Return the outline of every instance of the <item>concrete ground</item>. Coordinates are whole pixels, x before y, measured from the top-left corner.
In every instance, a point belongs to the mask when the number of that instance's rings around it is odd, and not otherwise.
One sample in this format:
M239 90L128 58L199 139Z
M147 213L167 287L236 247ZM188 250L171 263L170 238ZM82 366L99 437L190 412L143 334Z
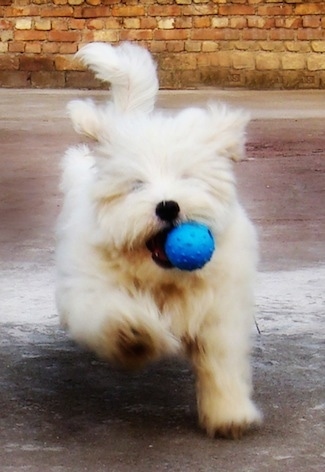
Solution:
M134 375L114 370L74 345L59 327L53 299L53 281L54 225L61 201L58 190L59 162L65 147L78 141L64 113L67 100L85 93L74 91L0 90L0 241L1 278L0 317L0 472L113 472L190 471L247 472L280 471L305 472L325 470L324 399L324 335L325 241L325 92L257 92L237 91L161 92L159 106L177 108L213 97L250 109L253 117L248 134L248 159L237 166L239 190L246 208L258 227L261 241L261 269L257 292L257 319L261 334L256 339L254 354L255 397L265 416L264 425L240 441L210 440L196 427L196 411L193 378L189 365L181 362L163 362ZM104 92L95 92L94 97L102 100Z

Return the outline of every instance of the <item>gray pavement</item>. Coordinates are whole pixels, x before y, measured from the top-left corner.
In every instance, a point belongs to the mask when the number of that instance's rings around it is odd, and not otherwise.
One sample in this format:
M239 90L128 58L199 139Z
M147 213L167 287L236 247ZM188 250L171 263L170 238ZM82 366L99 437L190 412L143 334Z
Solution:
M236 166L240 194L260 233L261 249L260 275L257 290L257 321L262 334L256 338L254 353L255 397L265 416L264 425L239 441L210 440L197 428L193 376L188 364L178 361L161 362L139 373L129 374L115 370L73 344L59 327L53 299L54 273L53 259L54 245L53 229L61 201L58 189L59 161L66 147L78 141L65 115L65 105L69 99L86 94L79 91L0 90L0 262L0 472L98 472L197 471L240 472L286 471L304 472L325 470L324 412L325 408L324 364L325 210L325 91L263 92L205 90L160 93L158 105L165 108L177 108L190 104L199 104L212 97L251 110L252 118L248 134L248 159ZM104 92L85 93L101 101L105 96Z

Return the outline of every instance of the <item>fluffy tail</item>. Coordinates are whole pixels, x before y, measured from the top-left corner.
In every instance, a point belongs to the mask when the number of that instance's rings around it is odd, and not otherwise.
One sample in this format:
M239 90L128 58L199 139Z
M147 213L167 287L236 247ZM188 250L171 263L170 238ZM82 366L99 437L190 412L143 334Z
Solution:
M117 111L122 112L136 111L151 112L154 106L159 85L156 70L156 66L149 52L139 46L126 42L116 47L110 45L105 43L95 42L87 45L80 49L76 56L79 59L86 65L95 72L96 77L105 82L110 82L111 86L112 101Z

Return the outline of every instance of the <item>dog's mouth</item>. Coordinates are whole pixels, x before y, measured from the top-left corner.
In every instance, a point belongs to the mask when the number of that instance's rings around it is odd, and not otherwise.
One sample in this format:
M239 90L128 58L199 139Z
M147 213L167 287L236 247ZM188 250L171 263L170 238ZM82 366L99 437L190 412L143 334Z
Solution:
M165 252L165 244L168 232L171 230L167 228L152 236L148 241L147 239L146 245L150 252L151 252L153 261L160 267L167 269L169 269L173 267L167 256Z

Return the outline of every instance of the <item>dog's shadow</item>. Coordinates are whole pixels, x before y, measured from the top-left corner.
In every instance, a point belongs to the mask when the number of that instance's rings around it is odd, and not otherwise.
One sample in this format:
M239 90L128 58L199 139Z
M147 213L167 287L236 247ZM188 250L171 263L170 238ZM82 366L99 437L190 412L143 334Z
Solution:
M14 409L11 414L30 427L33 425L36 437L48 430L51 437L70 438L74 435L78 437L90 429L103 428L107 430L119 428L130 428L134 431L146 429L148 434L173 430L190 431L197 430L196 406L193 374L189 365L184 361L173 359L152 365L141 371L129 372L116 369L64 339L58 343L39 344L28 348L28 352L10 366L7 376L8 391L15 400Z

